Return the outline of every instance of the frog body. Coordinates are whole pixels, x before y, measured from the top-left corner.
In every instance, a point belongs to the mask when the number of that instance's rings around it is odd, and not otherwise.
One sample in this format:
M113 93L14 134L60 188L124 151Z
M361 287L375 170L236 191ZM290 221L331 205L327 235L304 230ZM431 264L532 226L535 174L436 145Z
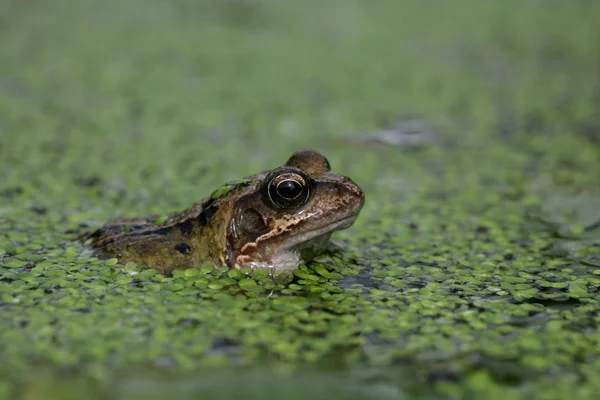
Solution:
M122 263L131 261L151 267L166 275L177 269L184 269L209 265L216 266L263 268L278 270L292 270L304 260L325 247L333 231L349 228L353 224L364 204L364 192L349 178L332 172L326 157L312 150L302 150L293 154L284 166L260 173L226 185L216 190L212 195L182 211L161 219L156 217L120 219L108 223L85 238L100 258L117 257Z

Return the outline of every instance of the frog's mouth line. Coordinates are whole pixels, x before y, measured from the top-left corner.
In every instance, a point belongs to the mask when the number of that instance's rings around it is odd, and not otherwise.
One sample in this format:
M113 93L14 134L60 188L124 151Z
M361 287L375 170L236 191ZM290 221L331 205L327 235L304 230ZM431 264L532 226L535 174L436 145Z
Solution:
M303 248L313 247L324 248L330 236L334 231L345 229L351 226L356 219L358 215L352 215L333 222L321 228L297 235L290 234L285 241L285 245L278 246L277 242L282 239L280 237L257 239L256 243L253 243L253 248L259 247L259 242L263 242L260 245L267 249L266 253L261 254L263 258L259 261L252 261L252 256L245 255L246 258L250 257L251 265L255 268L264 268L262 267L275 268L281 270L291 270L297 267L301 259L300 253ZM275 245L273 248L270 247L272 242L268 239L272 239Z
M347 229L353 224L357 217L357 215L353 215L333 222L327 225L322 228L315 230L296 236L292 238L287 242L285 246L282 246L281 250L288 250L293 249L297 247L314 239L327 234L339 230Z

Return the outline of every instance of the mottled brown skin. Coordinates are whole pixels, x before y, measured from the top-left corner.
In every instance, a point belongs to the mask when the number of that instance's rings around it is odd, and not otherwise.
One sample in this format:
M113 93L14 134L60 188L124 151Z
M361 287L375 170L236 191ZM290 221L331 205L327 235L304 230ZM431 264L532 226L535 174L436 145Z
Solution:
M158 225L151 222L154 218L121 219L108 223L87 237L98 256L102 258L116 257L122 262L132 261L152 267L167 275L176 269L184 269L208 265L217 266L226 265L232 268L250 267L255 268L292 269L304 258L325 246L333 231L347 228L354 222L364 203L364 193L350 178L331 172L329 162L319 152L304 150L293 154L284 166L248 177L219 198L209 198L193 205L182 212L171 215L166 222Z

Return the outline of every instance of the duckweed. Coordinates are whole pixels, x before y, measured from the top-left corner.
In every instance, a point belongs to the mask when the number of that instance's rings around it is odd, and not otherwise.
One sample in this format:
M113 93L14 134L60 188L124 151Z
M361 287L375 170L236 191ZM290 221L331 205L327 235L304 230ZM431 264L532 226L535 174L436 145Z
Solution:
M600 61L597 43L600 8L595 2L451 2L432 6L402 2L291 2L261 1L97 2L60 0L51 4L18 2L2 9L11 34L0 37L0 349L0 399L139 398L533 399L595 399L600 391L600 303L600 148L597 77ZM293 150L314 147L326 154L334 170L352 177L366 192L366 205L352 228L334 234L329 250L292 272L202 267L164 276L140 264L98 259L75 238L113 218L158 215L156 223L206 196L219 197L244 181L239 178L280 165ZM420 145L405 145L412 136Z

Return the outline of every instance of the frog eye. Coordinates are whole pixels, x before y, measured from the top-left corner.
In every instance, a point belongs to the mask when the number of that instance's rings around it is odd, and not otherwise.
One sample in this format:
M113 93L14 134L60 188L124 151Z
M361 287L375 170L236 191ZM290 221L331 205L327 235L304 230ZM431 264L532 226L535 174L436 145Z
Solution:
M268 184L268 188L267 190L269 199L277 208L289 209L298 207L304 204L308 199L310 192L307 180L302 176L300 174L287 172L288 173L282 173L272 178Z
M289 179L278 183L276 188L277 194L286 199L291 200L301 195L302 191L302 184L295 180Z

